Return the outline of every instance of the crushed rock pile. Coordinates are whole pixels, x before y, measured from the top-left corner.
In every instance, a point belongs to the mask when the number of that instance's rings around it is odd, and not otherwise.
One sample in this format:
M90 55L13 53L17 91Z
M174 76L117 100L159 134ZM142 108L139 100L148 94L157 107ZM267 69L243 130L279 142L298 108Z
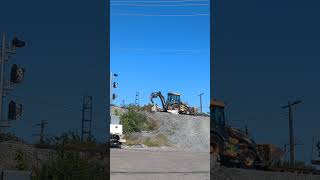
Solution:
M200 151L205 151L209 152L210 142L210 117L201 116L197 116L177 114L173 114L162 112L148 113L150 112L143 112L147 117L152 119L159 123L160 127L159 128L158 133L164 134L170 141L170 142L175 148L190 149Z

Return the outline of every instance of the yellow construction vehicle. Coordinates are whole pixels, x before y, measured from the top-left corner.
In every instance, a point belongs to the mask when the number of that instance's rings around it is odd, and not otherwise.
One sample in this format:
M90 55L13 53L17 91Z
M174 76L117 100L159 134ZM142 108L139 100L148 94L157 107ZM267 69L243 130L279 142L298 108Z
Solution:
M256 168L260 167L269 166L273 162L280 159L283 154L282 150L272 145L262 144L256 144L249 136L247 132L239 129L233 128L227 125L225 119L225 115L224 110L225 106L224 102L213 100L210 104L211 114L210 119L211 117L210 140L210 153L213 158L217 158L221 165L227 166L247 168Z
M153 99L159 97L161 101L163 107L163 111L168 112L176 112L180 114L188 114L192 115L196 113L197 113L197 108L188 106L187 104L182 102L181 99L181 94L177 93L169 92L167 98L167 102L164 97L160 91L156 92L151 93L150 98L150 99L153 105L154 103Z

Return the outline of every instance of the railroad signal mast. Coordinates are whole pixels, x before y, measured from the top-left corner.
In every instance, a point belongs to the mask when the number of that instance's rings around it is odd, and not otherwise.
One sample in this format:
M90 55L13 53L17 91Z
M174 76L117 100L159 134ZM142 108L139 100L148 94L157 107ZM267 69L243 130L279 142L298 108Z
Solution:
M18 48L22 48L26 45L25 41L18 39L18 37L14 37L11 42L11 44L8 42L7 37L5 33L3 33L2 36L2 42L0 48L0 55L1 53L0 60L0 132L5 134L6 130L6 129L10 127L10 123L9 125L10 120L16 120L20 118L22 114L22 104L19 104L12 100L11 100L9 104L9 108L8 117L5 117L3 111L3 98L7 96L8 91L13 90L17 84L19 84L23 82L25 70L24 68L19 66L15 64L12 65L11 70L10 80L6 80L5 77L5 68L6 64L10 58L11 57L15 54L16 54L16 49Z
M118 77L118 74L116 73L112 73L111 71L110 82L110 96L111 104L113 103L113 99L114 101L117 97L117 94L114 93L114 89L118 88L118 83L113 80L117 78L115 77Z

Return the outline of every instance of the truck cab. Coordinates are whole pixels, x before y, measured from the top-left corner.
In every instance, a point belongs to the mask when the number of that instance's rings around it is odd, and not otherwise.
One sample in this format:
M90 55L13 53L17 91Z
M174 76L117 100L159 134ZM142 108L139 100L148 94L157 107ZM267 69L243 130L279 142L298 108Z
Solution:
M213 127L212 125L211 128L220 129L224 128L226 124L225 119L225 115L224 110L225 106L224 102L215 100L213 100L212 102L211 100L210 109L211 123L213 123Z

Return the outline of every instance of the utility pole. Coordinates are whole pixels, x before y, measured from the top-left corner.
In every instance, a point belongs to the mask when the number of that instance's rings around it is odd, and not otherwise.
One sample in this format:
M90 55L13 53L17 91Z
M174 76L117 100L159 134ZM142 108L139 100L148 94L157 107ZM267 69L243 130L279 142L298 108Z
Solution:
M138 106L139 106L139 92L136 92L135 105Z
M49 123L45 120L41 120L41 123L35 124L36 126L40 126L40 132L41 133L37 134L34 135L39 136L39 143L42 144L44 143L44 139L45 133L44 134L45 130L45 125L46 125Z
M87 140L87 138L91 138L91 131L92 113L92 98L93 100L92 96L84 96L83 100L82 117L82 126L81 137L81 141ZM87 137L84 136L88 135L87 136Z
M299 101L296 101L292 103L289 100L288 105L282 107L283 109L288 108L289 110L289 115L288 113L289 121L289 137L290 153L290 164L293 168L295 164L295 149L294 138L293 125L293 121L292 108L293 106L298 104L302 102L303 101L297 100Z
M200 98L200 111L202 114L202 95L204 95L204 93L202 93L198 95Z
M7 42L6 34L4 32L2 35L2 41L0 51L1 49L0 64L0 132L6 133L5 132L7 127L10 127L8 119L16 120L19 116L20 117L22 109L22 105L21 104L17 104L14 102L12 102L11 110L9 107L10 115L7 120L4 116L3 109L3 99L6 95L6 91L8 90L12 90L13 88L12 84L17 84L22 82L23 80L24 72L24 68L18 67L18 66L14 64L12 69L11 70L11 78L9 82L5 82L5 64L9 59L12 55L16 54L16 48L21 48L25 46L25 42L20 40L16 37L14 37L10 46Z

